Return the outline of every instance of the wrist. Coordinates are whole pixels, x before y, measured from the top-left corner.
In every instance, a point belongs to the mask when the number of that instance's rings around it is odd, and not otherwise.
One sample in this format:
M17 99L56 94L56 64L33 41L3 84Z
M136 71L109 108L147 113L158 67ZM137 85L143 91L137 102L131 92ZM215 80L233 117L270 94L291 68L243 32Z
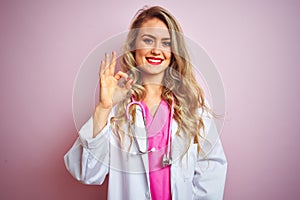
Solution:
M111 101L112 102L104 103L100 102L96 107L96 109L106 110L110 110L113 106L113 102Z

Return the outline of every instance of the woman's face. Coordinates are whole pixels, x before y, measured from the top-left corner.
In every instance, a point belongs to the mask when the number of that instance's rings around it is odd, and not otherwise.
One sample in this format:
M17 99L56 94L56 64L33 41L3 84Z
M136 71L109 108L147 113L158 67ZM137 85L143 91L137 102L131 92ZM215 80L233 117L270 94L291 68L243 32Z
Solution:
M165 70L170 64L172 54L171 51L171 40L169 31L167 27L164 22L157 18L153 18L144 22L140 28L137 36L135 46L136 50L135 55L137 66L143 73L143 75L163 75Z

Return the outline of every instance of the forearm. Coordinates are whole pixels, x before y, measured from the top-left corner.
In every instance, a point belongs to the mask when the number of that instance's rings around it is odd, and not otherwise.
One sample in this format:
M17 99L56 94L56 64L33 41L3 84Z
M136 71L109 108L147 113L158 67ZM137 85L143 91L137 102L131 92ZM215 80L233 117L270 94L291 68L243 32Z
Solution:
M98 104L95 109L93 117L93 138L95 138L105 126L107 123L108 118L111 111L111 107L106 108L100 104Z

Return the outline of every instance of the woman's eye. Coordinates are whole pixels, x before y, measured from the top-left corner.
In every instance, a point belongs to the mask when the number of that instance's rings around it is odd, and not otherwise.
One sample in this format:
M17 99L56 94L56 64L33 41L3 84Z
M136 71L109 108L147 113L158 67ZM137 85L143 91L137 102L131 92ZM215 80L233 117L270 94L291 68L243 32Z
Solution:
M171 42L163 42L163 46L170 47L171 46Z
M150 45L154 42L153 41L152 39L145 38L147 39L143 39L143 42L149 45Z

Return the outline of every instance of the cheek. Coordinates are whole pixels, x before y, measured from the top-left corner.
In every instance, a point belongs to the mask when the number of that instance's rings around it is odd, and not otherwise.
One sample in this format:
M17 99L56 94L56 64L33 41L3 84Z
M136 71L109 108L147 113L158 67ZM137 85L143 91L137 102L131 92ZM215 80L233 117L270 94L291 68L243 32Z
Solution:
M167 61L170 62L171 60L172 55L171 51L167 51L169 52L165 52L164 55Z
M168 53L167 51L165 55L168 60L170 60L172 56L172 55L171 51L168 51Z
M143 59L147 52L147 50L143 49L136 49L135 54L135 59L138 66L141 65L143 65L143 61L144 63Z

